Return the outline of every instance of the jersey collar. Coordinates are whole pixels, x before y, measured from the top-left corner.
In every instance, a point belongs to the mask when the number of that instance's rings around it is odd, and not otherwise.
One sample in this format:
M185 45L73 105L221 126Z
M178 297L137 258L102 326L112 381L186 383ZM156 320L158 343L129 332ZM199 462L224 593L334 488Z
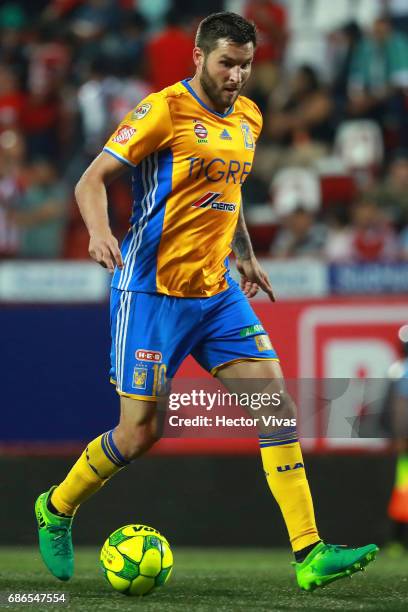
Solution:
M209 112L221 118L225 118L232 113L234 109L234 104L224 113L220 113L212 109L206 104L203 102L192 88L188 82L192 79L190 78L180 81L189 92L198 102L199 104Z

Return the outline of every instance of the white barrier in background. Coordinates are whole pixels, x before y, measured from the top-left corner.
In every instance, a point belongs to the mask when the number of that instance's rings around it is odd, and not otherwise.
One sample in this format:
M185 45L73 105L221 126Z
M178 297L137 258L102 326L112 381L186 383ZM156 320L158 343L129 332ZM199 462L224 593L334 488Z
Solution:
M107 299L110 281L111 277L104 269L91 262L79 262L63 261L43 262L21 261L7 261L0 264L0 302L33 302L44 303L61 302L68 303L99 302Z

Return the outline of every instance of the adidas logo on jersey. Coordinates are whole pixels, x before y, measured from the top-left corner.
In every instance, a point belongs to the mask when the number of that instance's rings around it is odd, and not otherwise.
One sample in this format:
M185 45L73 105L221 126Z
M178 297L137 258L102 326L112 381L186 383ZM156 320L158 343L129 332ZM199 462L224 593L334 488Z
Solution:
M227 129L225 129L221 132L220 137L221 139L228 140L232 140L232 136L229 133Z

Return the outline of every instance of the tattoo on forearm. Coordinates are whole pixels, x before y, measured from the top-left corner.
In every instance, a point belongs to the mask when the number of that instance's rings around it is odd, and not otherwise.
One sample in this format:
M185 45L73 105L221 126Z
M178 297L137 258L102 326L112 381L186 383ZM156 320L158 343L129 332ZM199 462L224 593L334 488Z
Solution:
M232 246L234 252L236 256L240 259L249 259L253 253L251 244L248 232L247 232L242 231L236 231L233 239Z
M245 222L244 216L243 216L242 207L241 209L236 229L232 243L232 248L237 258L242 259L250 259L253 254L253 250L250 238Z

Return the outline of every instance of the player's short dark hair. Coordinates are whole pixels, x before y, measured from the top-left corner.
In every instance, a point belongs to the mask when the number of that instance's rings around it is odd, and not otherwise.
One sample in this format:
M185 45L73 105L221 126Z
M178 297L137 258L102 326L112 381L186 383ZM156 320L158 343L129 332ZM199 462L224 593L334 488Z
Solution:
M196 36L196 46L201 48L206 55L216 48L219 39L227 39L232 42L238 44L244 44L252 42L255 48L257 41L255 24L249 21L237 14L230 12L218 12L210 15L200 22Z

